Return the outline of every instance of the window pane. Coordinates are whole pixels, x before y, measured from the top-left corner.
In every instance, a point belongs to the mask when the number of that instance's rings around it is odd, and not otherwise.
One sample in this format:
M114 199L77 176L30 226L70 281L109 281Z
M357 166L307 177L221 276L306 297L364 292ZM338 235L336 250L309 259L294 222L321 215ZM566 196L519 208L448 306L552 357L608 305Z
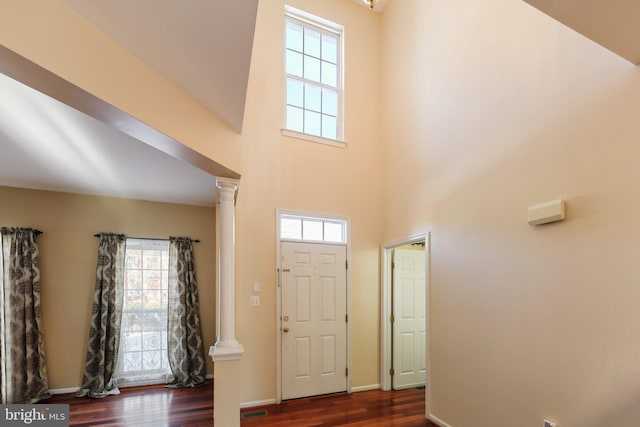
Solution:
M151 270L144 270L143 273L143 289L161 289L161 271Z
M303 82L297 79L287 78L287 104L299 107L303 107Z
M342 109L340 108L342 73L341 31L337 25L314 23L311 17L296 17L294 11L286 9L285 25L285 63L286 77L285 108L286 112L285 128L290 130L337 140L342 127ZM335 25L335 32L331 30Z
M162 269L164 270L168 270L169 257L168 250L168 245L166 251L162 251Z
M145 250L143 256L143 269L161 269L161 252L159 251Z
M127 250L126 253L126 268L141 268L142 264L142 251L140 250Z
M326 138L335 139L337 138L337 121L334 116L322 115L322 136Z
M333 87L337 87L337 66L328 62L322 61L322 83Z
M142 309L142 295L141 291L135 290L130 290L126 292L125 297L124 305L131 309Z
M300 219L296 219L283 217L281 218L280 231L280 235L282 239L302 239L302 222Z
M320 86L315 85L306 83L305 86L305 94L304 101L305 103L304 108L306 109L313 110L319 112L321 111L321 90Z
M161 369L161 357L164 352L158 351L143 351L143 370L156 370Z
M296 23L288 20L286 24L286 48L289 49L295 50L299 52L303 52L303 27Z
M337 63L337 36L331 36L326 34L322 34L322 55L321 57L323 60L331 62L335 64Z
M161 303L161 291L157 290L146 290L143 294L143 305L144 309L149 310L157 310L161 309L162 304Z
M320 32L313 30L309 28L304 28L304 51L305 55L310 55L320 59Z
M337 116L338 110L338 99L337 92L329 89L322 89L322 111L324 114L328 114L333 116Z
M142 346L141 333L127 333L124 338L124 351L127 352L136 351L140 351Z
M142 358L140 352L133 352L129 353L124 353L124 366L123 368L124 372L140 371L142 367Z
M306 220L306 218L303 222L303 239L308 240L314 240L323 241L323 229L322 225L323 225L322 221L312 220Z
M321 136L321 114L307 110L304 110L304 132L312 135Z
M289 74L298 76L303 77L303 55L299 53L290 50L286 50L286 73Z
M141 383L170 381L171 373L168 364L166 343L168 306L167 299L169 252L169 240L127 239L126 251L125 284L121 329L121 350L117 364L117 374L121 384L132 385L140 385Z
M125 270L125 287L128 289L140 289L142 286L142 279L141 270Z
M324 222L324 241L331 242L344 242L343 233L343 228L341 223Z
M294 107L290 106L287 106L287 129L302 132L304 131L303 124L304 126L303 109Z
M314 81L320 82L320 60L308 56L304 56L304 78Z

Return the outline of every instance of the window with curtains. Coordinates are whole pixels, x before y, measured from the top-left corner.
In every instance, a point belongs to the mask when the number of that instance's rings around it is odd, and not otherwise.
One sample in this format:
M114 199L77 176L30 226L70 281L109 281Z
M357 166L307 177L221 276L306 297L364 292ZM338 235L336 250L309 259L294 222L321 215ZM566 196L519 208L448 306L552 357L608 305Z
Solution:
M343 146L342 92L342 26L287 6L285 10L285 72L286 78L285 135L300 137L314 141L334 145Z
M169 240L157 240L126 238L123 300L119 357L117 365L117 377L120 385L138 385L169 382L173 379L168 360L167 349Z
M81 386L75 396L99 398L118 393L118 385L125 386L169 382L168 387L193 387L206 382L206 370L199 312L199 300L192 244L193 240L187 237L171 237L167 240L127 238L124 234L100 233L99 238L95 286L85 367Z

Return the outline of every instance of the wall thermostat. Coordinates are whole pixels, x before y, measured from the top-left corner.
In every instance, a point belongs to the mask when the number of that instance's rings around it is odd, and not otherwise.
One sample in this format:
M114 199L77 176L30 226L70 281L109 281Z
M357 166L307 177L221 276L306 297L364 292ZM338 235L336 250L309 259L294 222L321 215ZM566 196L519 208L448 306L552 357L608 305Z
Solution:
M528 208L527 217L529 225L540 225L563 220L565 219L565 201L562 199L555 200L532 206Z

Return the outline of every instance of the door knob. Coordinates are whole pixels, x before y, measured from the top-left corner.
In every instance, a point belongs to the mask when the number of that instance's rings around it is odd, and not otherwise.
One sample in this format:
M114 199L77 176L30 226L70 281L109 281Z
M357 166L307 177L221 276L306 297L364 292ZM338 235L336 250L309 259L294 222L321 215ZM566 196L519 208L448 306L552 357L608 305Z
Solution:
M283 330L284 334L285 333L289 332L289 328L288 327L284 327Z

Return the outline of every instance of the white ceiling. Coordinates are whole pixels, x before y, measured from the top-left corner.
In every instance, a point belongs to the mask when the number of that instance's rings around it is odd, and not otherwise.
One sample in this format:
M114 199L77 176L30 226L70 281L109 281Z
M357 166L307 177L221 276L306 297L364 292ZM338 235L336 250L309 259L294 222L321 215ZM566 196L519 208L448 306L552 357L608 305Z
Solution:
M0 73L0 148L0 185L16 187L138 199L196 205L211 206L215 205L215 177L187 163L170 156L101 122Z

